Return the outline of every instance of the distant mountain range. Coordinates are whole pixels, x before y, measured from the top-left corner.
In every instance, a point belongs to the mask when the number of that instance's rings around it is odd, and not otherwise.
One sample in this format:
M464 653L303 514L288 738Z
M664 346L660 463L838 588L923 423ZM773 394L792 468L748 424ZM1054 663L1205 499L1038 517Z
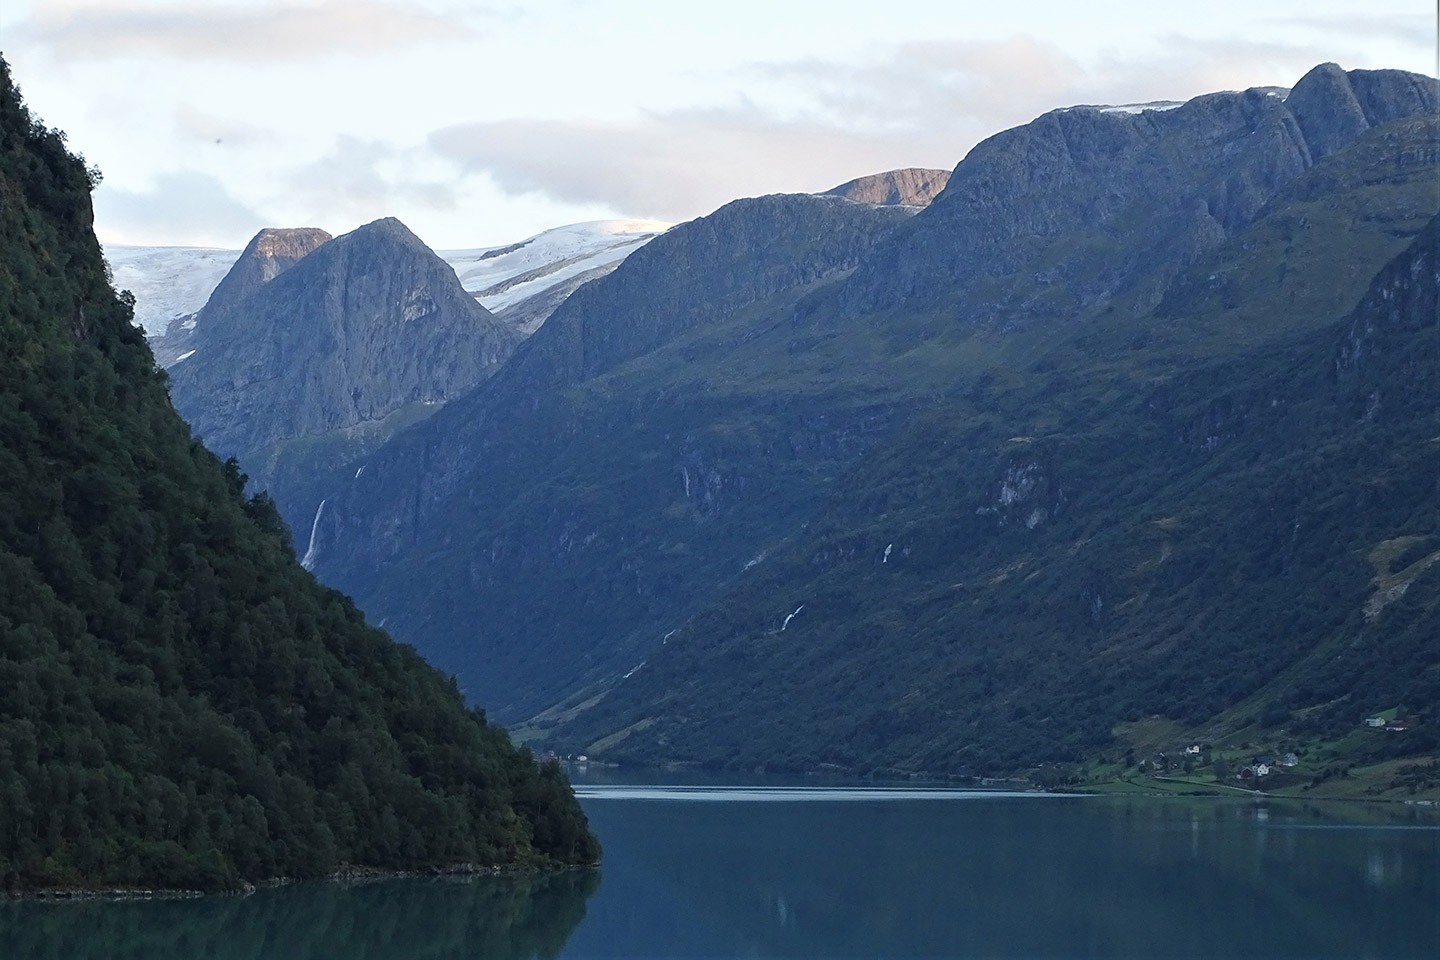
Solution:
M1408 250L1437 211L1435 83L1415 75L1325 68L1311 72L1286 95L1270 89L1212 95L1164 109L1056 111L977 146L923 211L788 196L737 202L655 239L608 277L580 289L483 385L379 449L334 495L316 531L317 571L422 650L501 716L554 747L617 760L959 773L1016 769L1113 747L1126 723L1157 715L1190 732L1232 730L1249 723L1343 725L1355 712L1426 701L1439 659L1436 568L1407 582L1410 627L1362 615L1375 569L1362 558L1393 543L1437 551L1434 488L1404 478L1435 464L1433 412L1398 413L1389 467L1356 452L1382 442L1374 422L1352 420L1329 378L1353 308L1388 261ZM1389 656L1424 666L1346 676L1320 653L1360 625L1387 631ZM1376 483L1389 491L1383 510L1346 499Z
M580 283L610 271L629 253L671 226L661 221L608 220L575 224L552 229L518 242L496 247L436 251L457 272L463 285L482 305L528 334L533 331L556 304ZM187 348L186 330L192 329L196 314L241 256L242 251L203 248L108 245L104 248L117 288L130 290L136 297L136 320L156 347L161 364L169 367Z
M312 567L537 744L618 761L943 774L1007 772L1147 745L1149 735L1335 737L1361 712L1398 708L1424 716L1440 698L1440 542L1437 466L1431 256L1440 202L1440 102L1435 80L1395 71L1344 71L1330 63L1285 89L1260 88L1168 103L1058 109L979 144L951 173L910 169L861 178L826 194L746 198L633 246L611 271L571 290L532 334L423 411L357 447L301 441L290 487L263 467ZM526 269L484 265L525 247L457 264L489 297L523 289ZM338 347L318 347L275 368L274 402L311 387L313 365ZM203 349L174 368L181 410L225 391L179 389ZM413 339L379 338L400 363L431 342L423 324ZM546 275L586 275L584 258Z

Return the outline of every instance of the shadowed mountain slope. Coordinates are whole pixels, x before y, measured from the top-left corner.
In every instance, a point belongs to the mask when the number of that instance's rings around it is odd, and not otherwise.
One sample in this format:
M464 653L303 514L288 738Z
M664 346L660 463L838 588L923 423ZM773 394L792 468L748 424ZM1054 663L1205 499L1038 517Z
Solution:
M1288 711L1266 684L1334 640L1373 572L1354 557L1398 538L1425 538L1423 419L1410 424L1401 460L1371 476L1363 468L1378 434L1341 429L1325 381L1344 321L1383 266L1413 242L1437 211L1435 82L1408 74L1319 67L1285 96L1269 89L1206 96L1166 111L1059 110L981 144L957 167L940 197L918 214L819 197L746 200L654 240L610 276L580 289L493 379L358 467L317 528L318 570L459 677L464 688L557 746L615 759L972 773L1073 757L1109 744L1114 727L1143 710L1192 725L1237 723L1249 697ZM1362 521L1343 519L1356 505L1308 514L1306 488L1291 476L1309 477L1331 494L1373 483L1408 491ZM1393 689L1357 684L1346 704L1303 715L1322 725ZM1317 531L1293 556L1278 546L1297 513Z
M364 461L336 489L316 530L317 568L328 581L365 595L367 609L405 636L425 637L426 653L459 676L468 693L492 691L509 702L499 661L527 678L507 716L545 705L572 681L552 666L575 654L598 670L629 657L617 638L674 605L692 602L717 570L714 557L699 553L664 571L643 558L654 548L635 513L663 521L653 534L667 538L665 515L685 490L715 500L717 479L706 473L712 439L686 435L687 423L670 416L663 396L595 407L593 397L610 393L609 373L668 344L677 349L691 337L729 336L737 317L748 318L852 266L876 240L912 214L902 208L869 207L834 198L797 195L738 201L707 217L676 227L630 256L613 274L577 290L491 381ZM726 565L736 563L781 511L812 497L807 482L757 466L752 530L725 547ZM613 575L618 566L624 586L601 585L594 564ZM661 459L636 455L635 435ZM736 434L729 442L748 447L759 439ZM585 599L591 589L603 591L604 601ZM688 447L689 467L674 457Z

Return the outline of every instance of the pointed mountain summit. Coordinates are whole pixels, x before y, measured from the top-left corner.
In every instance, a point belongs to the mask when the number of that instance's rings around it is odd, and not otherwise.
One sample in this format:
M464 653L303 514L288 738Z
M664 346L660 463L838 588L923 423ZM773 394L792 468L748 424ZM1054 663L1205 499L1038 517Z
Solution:
M929 205L943 190L950 177L950 170L915 168L903 168L857 178L824 192L827 195L839 196L856 202L879 205L898 205L920 207Z
M173 402L213 450L238 457L250 476L266 488L290 474L323 474L313 457L325 450L326 462L345 459L473 387L513 351L521 336L498 320L465 291L452 268L399 221L387 217L327 242L321 231L266 231L257 236L202 312L191 346L194 355L171 368ZM293 525L314 506L307 505L286 514Z

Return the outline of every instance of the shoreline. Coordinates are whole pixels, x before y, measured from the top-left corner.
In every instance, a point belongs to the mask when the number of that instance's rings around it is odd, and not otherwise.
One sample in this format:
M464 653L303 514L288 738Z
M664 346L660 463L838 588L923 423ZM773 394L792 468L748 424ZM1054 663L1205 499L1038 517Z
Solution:
M992 789L1047 793L1074 793L1097 796L1121 793L1137 796L1246 796L1309 801L1336 801L1397 804L1416 806L1440 806L1440 790L1426 790L1414 796L1395 791L1386 796L1368 795L1363 792L1366 784L1356 783L1352 792L1316 796L1285 792L1294 787L1283 787L1273 792L1220 782L1202 783L1175 777L1136 775L1135 779L1090 780L1051 786L1021 775L991 776L888 771L859 774L833 765L825 767L759 773L754 785L761 786L766 778L784 781L832 780L841 785L968 787L981 790ZM576 767L596 766L625 775L668 773L708 778L724 776L726 785L747 785L742 772L725 770L696 763L675 763L645 764L597 763L592 760L585 764L563 761L572 786L590 784L588 780L575 780ZM1164 782L1193 789L1165 789Z
M29 890L0 890L0 902L35 902L54 903L123 902L196 899L214 897L246 897L261 891L308 883L318 883L351 886L402 879L470 879L489 877L553 874L598 869L597 864L550 866L535 864L510 864L488 865L465 863L429 868L389 869L349 864L338 867L328 875L311 878L276 877L254 882L246 881L236 889L202 890L178 888L109 886L99 887L57 887Z

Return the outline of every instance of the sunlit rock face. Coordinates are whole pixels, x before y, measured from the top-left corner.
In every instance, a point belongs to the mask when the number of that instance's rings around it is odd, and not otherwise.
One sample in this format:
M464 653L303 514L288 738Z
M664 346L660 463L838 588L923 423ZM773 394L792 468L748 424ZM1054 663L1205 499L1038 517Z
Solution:
M825 192L830 195L839 196L856 202L879 205L926 206L943 190L950 177L950 171L920 168L904 168L857 178Z

